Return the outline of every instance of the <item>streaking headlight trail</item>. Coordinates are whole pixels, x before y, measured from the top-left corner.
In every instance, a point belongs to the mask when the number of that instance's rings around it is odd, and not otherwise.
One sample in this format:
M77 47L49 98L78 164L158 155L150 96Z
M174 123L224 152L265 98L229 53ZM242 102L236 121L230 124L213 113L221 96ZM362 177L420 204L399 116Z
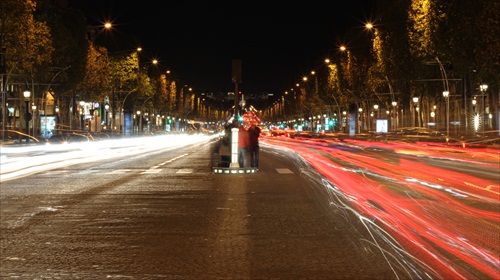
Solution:
M82 163L136 155L152 152L171 149L207 141L216 136L194 135L188 135L181 134L177 135L171 135L112 140L106 140L91 142L23 147L10 147L4 146L1 150L0 175L0 181L5 181L24 176L44 171Z

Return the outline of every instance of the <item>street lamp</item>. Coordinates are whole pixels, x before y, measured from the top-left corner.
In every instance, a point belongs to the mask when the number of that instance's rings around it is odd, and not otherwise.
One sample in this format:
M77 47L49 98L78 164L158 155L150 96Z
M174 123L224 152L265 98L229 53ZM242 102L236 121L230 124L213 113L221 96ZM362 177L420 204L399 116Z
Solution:
M32 103L31 110L32 108L32 128L33 136L35 136L36 126L36 112L35 114L37 107L35 104L36 103Z
M110 107L109 103L105 103L104 110L105 108L105 119L104 119L106 130L108 129L109 111Z
M61 129L60 123L60 119L59 114L60 110L59 106L57 106L55 107L56 125L56 134L59 134L59 130L57 128Z
M398 124L397 111L397 105L398 105L397 101L392 101L391 105L393 106L393 113L394 117L393 118L393 122L392 126L395 128L397 128L398 127L397 122Z
M26 130L28 135L30 134L29 131L29 122L31 119L31 115L29 112L29 101L31 94L32 93L28 90L25 90L23 93L24 98L25 96L25 108L26 106L25 118Z
M415 128L417 126L417 122L418 114L417 109L416 109L418 105L419 99L418 97L413 97L414 107L415 111L417 114L417 118L415 118L415 114L413 114L414 120L413 125L414 123Z
M138 130L138 134L140 135L142 131L142 118L141 111L138 110L136 113L137 114Z
M488 87L489 86L485 84L481 84L480 86L480 90L482 94L481 95L481 107L482 123L483 135L484 137L485 125L485 119L486 115L485 108L485 92L487 91Z
M475 96L473 100L472 101L473 109L474 115L473 113L474 130L476 132L477 132L479 125L479 117L476 110L476 107L477 101Z
M449 91L443 91L443 97L445 98L446 104L446 132L448 137L449 135Z

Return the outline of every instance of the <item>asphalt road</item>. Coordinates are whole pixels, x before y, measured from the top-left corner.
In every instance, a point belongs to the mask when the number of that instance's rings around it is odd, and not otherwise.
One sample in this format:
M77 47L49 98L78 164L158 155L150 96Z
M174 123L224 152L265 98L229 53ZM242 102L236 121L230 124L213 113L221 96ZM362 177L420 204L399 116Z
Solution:
M299 160L269 149L261 149L260 170L254 174L213 174L212 167L216 162L216 142L211 141L182 148L147 152L138 156L72 165L4 182L0 186L1 211L0 222L0 275L2 279L278 279L406 279L413 275L397 264L397 260L387 259L360 228L355 219L330 206L318 175Z

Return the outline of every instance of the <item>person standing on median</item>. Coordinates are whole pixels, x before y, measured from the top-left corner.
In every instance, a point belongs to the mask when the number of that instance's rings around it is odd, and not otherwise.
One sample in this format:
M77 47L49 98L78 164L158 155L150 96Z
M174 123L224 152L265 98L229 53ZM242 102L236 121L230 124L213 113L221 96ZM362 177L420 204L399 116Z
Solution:
M249 167L249 143L250 139L249 138L249 133L247 129L246 129L244 125L239 126L238 137L238 156L239 166L242 167Z
M259 164L259 139L258 141L261 131L261 130L257 125L253 124L252 125L248 130L249 134L249 146L250 162L250 166L253 167L258 168Z

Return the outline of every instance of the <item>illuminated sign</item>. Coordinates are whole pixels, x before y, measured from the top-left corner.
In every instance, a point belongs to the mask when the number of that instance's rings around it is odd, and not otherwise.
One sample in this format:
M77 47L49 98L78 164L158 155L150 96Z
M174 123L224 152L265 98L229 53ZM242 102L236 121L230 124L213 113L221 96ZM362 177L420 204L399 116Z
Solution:
M41 133L43 138L50 138L56 134L56 117L54 116L43 116L40 121L40 125Z
M379 133L384 133L388 132L388 120L386 119L377 119L376 122L376 132Z

